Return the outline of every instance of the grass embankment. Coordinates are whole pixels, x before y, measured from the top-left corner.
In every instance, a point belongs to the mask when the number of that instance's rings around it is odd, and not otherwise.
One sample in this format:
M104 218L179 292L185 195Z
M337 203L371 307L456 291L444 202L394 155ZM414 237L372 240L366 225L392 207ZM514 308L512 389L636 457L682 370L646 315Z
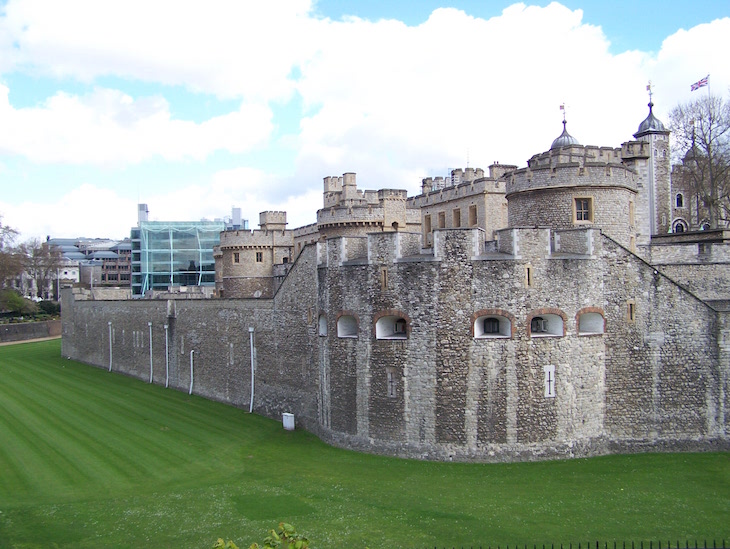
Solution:
M230 407L60 358L59 340L0 347L0 547L144 547L209 548L218 536L236 541L241 548L259 540L282 519L292 523L319 548L473 546L636 540L723 539L730 531L730 455L721 453L614 456L591 459L502 465L429 463L372 456L330 448L304 431L285 432L279 423Z

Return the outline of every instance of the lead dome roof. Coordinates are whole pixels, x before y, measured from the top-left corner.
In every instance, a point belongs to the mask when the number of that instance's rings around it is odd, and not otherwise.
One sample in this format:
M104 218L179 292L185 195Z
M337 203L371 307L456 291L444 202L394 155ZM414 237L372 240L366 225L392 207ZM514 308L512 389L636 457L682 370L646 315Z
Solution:
M654 105L653 102L649 102L649 114L644 121L640 124L638 131L634 135L635 138L652 133L665 133L668 131L664 125L659 119L655 117L652 110Z
M570 135L567 131L566 126L567 122L563 119L563 131L560 136L555 139L552 143L550 150L573 145L580 145L577 139Z

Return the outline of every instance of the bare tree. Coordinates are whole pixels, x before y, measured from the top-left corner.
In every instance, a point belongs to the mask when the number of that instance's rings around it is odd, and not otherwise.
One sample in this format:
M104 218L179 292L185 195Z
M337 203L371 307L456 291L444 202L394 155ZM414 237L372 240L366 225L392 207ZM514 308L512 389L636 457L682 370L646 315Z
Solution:
M730 103L724 101L722 97L709 95L687 103L678 105L670 112L670 125L675 143L673 148L683 162L679 173L684 187L698 198L702 210L706 213L711 228L727 226L730 218Z
M2 218L0 215L0 289L7 287L10 281L20 275L23 270L23 265L22 256L19 251L15 246L15 241L18 235L16 230L2 224Z
M41 242L37 239L32 239L21 245L24 253L24 264L26 272L35 280L36 284L37 297L44 298L48 298L50 293L49 288L50 284L61 265L62 256L60 251L57 247L49 245L47 242Z

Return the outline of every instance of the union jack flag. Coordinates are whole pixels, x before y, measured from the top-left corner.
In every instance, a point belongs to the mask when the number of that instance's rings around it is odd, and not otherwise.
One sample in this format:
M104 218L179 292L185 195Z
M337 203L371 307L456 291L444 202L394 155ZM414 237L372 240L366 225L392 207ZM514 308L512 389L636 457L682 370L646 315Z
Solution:
M700 88L708 85L709 75L695 83L691 84L691 91L694 91L700 89Z

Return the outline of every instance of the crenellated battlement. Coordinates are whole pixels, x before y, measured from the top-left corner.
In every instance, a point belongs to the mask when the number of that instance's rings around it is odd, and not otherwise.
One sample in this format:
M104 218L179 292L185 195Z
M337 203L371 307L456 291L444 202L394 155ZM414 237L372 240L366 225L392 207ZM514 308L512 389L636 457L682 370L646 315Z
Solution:
M629 141L622 144L621 151L621 157L626 160L635 159L645 159L650 157L651 144L646 141Z
M225 231L220 234L219 250L229 250L251 248L270 248L273 246L292 246L293 239L291 231L255 229L257 230L247 230Z
M589 258L594 257L600 244L600 229L586 228L555 230L545 227L505 228L497 232L497 239L493 242L485 241L483 230L478 228L452 229L439 229L434 231L434 246L427 249L422 248L421 234L413 232L389 232L371 233L364 236L344 236L331 238L322 244L317 256L318 266L338 267L349 264L366 265L379 265L398 262L426 262L451 260L455 257L461 256L473 261L541 259Z
M409 207L418 208L431 204L444 202L460 198L471 196L482 195L486 193L504 194L506 190L506 179L496 179L483 177L483 178L441 188L435 188L427 192L408 198ZM428 185L424 185L423 189L428 188Z
M285 230L287 223L287 215L285 211L266 211L260 213L259 222L259 226L264 230Z
M512 194L520 192L540 189L562 187L579 187L590 186L594 188L621 187L636 191L638 174L624 163L613 161L587 160L593 157L575 156L571 161L567 161L568 157L564 157L560 163L546 162L534 162L529 166L511 172L505 186L507 198Z

